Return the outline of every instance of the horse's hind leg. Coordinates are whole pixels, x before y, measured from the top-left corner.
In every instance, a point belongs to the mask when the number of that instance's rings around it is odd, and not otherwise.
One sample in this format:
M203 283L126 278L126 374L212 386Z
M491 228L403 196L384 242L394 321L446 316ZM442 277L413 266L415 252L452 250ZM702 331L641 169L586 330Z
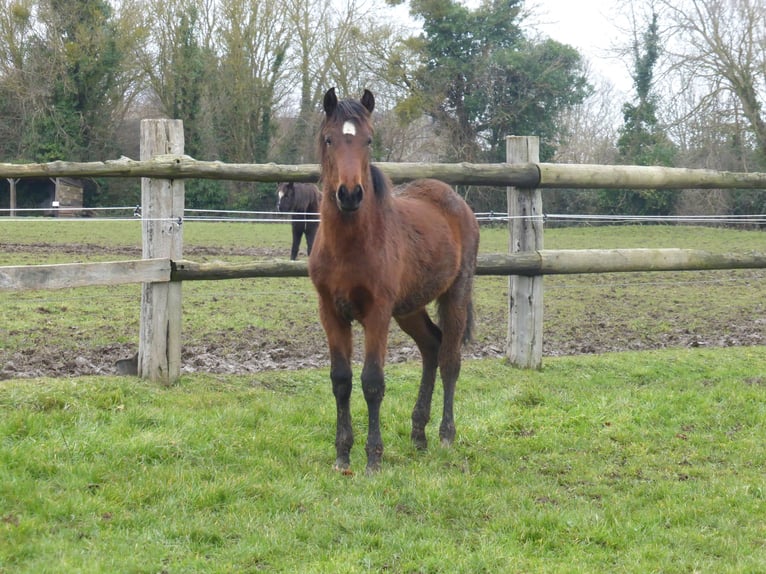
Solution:
M453 409L456 384L461 368L461 350L464 340L464 336L469 319L468 315L470 307L470 289L467 297L458 289L452 289L439 300L440 324L443 334L438 361L444 392L443 413L439 433L442 445L451 445L456 434Z
M396 318L397 322L405 333L411 337L417 345L422 357L422 376L417 400L412 413L412 429L411 438L416 447L420 449L427 449L427 440L425 432L425 428L430 419L432 398L435 382L440 344L442 335L440 330L431 320L425 310L410 315Z

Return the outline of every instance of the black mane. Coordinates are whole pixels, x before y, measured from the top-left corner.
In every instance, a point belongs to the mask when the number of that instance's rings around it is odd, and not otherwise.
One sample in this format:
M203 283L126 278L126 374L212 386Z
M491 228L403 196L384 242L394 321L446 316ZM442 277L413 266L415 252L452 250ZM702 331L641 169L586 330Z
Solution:
M386 197L390 194L391 184L387 176L375 165L370 165L370 168L374 193L377 199L382 199Z

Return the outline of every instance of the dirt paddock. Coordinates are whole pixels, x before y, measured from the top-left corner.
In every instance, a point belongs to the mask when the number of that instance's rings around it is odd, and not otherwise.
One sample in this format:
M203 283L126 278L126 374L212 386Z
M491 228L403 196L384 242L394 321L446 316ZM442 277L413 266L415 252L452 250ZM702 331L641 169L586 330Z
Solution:
M631 313L630 306L622 310L604 310L597 304L575 321L564 324L553 313L545 315L543 357L632 350L695 347L716 347L761 345L766 342L766 321L761 314L755 316L753 308L733 307L689 328L684 310L673 312L662 311L663 329L638 331L625 328L626 322L603 319L611 313ZM246 374L265 370L326 367L328 362L323 333L317 319L309 328L294 336L274 337L273 333L250 328L243 332L218 333L182 347L182 373ZM76 346L58 347L54 340L51 344L11 350L0 347L0 379L42 377L64 377L118 374L116 363L136 355L137 344L114 344L98 347ZM463 358L503 357L505 348L506 314L479 313L476 317L477 340L464 349ZM285 255L258 250L236 249L216 250L187 247L184 254L190 259L211 257L243 256L272 257ZM418 361L419 355L412 342L403 336L392 336L389 346L388 362ZM70 250L79 254L90 248L115 255L140 258L140 251L81 245L59 246L54 247L59 252ZM41 252L54 248L46 244L3 245L5 251ZM762 281L760 272L754 272L753 281ZM546 285L546 302L549 296Z

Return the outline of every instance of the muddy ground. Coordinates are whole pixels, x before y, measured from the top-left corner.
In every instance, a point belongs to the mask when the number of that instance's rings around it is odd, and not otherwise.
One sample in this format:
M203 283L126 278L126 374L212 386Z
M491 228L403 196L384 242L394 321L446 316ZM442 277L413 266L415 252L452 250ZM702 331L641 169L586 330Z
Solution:
M656 311L662 329L631 327L630 322L618 317L633 314L630 301L610 301L608 308L596 305L583 311L574 321L556 319L560 309L546 310L543 355L549 357L554 356L668 348L763 345L766 341L766 321L761 314L755 315L752 307L733 307L690 326L685 310L670 307ZM226 332L209 335L204 340L182 346L182 373L246 374L265 370L325 367L328 363L323 334L317 321L310 321L297 333L275 338L273 334L250 328L245 332ZM137 344L115 344L99 347L76 346L76 350L57 345L54 336L47 345L11 350L0 349L0 379L118 374L131 367L123 361L137 354ZM465 349L464 358L503 357L507 317L500 312L478 314L476 324L477 340ZM225 260L227 256L280 257L285 255L262 249L214 249L185 247L185 257L192 260L213 258ZM102 254L140 258L140 249L112 248L84 245L55 245L55 251L82 254L92 249ZM418 359L418 353L413 344L400 334L390 341L388 362L399 362ZM3 251L34 252L52 249L45 244L3 245ZM653 301L648 300L646 314L651 318ZM753 281L761 281L762 272L754 272ZM557 294L548 295L546 283L546 303ZM628 305L624 310L614 306L620 304Z

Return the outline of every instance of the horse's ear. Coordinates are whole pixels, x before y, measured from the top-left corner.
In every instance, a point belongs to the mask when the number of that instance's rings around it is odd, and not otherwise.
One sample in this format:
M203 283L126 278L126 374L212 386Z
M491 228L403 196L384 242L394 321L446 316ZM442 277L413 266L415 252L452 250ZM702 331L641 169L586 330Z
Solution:
M362 105L371 113L373 112L375 101L373 93L369 90L365 88L361 101Z
M325 94L323 101L323 107L325 112L329 117L333 114L337 106L338 102L337 97L335 93L335 88L333 87L328 90Z

